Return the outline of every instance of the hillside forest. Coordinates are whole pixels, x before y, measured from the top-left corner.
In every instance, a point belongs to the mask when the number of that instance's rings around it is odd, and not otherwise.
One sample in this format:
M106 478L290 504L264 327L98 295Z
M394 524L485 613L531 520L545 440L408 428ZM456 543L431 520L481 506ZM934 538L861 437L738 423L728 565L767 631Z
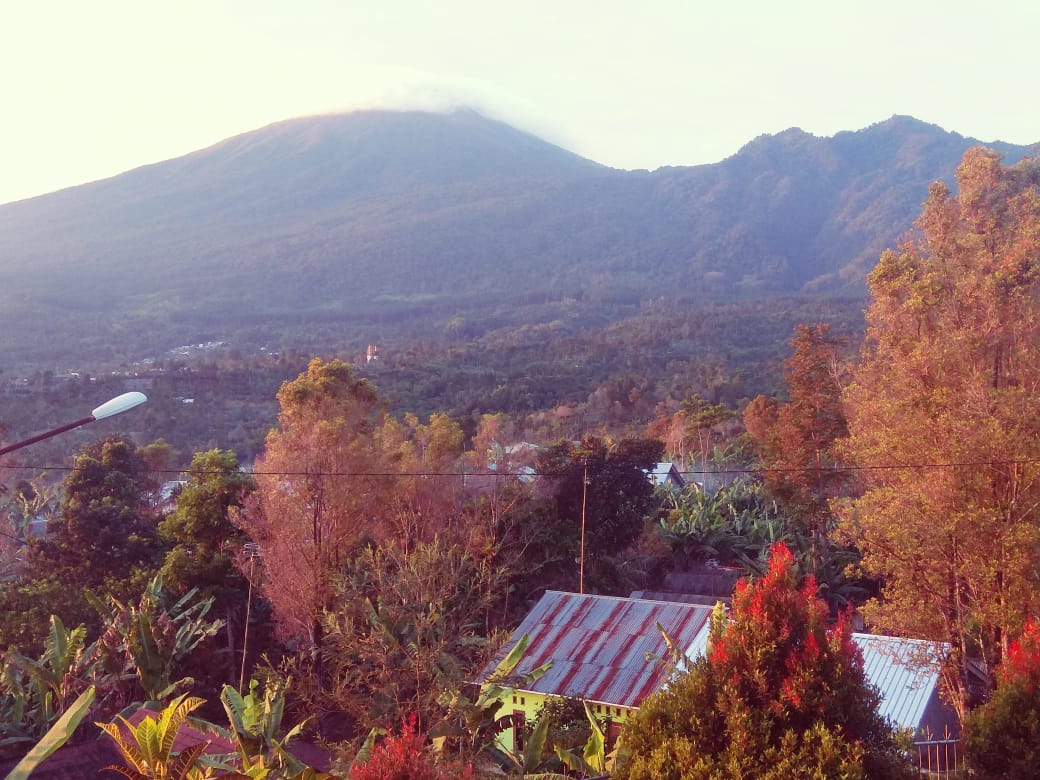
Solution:
M963 157L954 186L934 183L911 234L883 254L867 278L867 304L842 298L690 306L646 301L613 323L506 329L451 345L417 344L369 363L351 354L241 356L226 351L98 376L37 376L5 385L0 415L10 430L59 424L60 406L139 386L151 395L145 407L4 460L0 550L0 750L15 759L73 716L84 721L71 740L85 741L134 703L153 702L158 728L177 729L190 715L231 724L223 733L241 748L220 767L205 764L201 751L144 755L145 731L120 732L128 777L184 776L411 778L613 775L620 778L909 777L905 743L879 717L850 633L858 619L874 632L924 639L944 648L943 696L957 712L973 777L1029 777L1040 757L1040 628L1040 404L1040 159L1005 165L995 152L976 147ZM569 700L545 709L516 756L492 748L504 681L475 686L474 679L541 593L551 589L625 596L635 590L664 590L669 576L739 570L730 614L716 613L708 655L677 667L678 681L652 697L621 733L619 752L607 754L597 718ZM285 747L299 734L327 749L326 775L302 765ZM661 460L675 462L689 483L681 490L652 484L646 474ZM146 428L147 415L171 421L161 438L143 442L120 426ZM59 455L72 441L79 450L70 466Z

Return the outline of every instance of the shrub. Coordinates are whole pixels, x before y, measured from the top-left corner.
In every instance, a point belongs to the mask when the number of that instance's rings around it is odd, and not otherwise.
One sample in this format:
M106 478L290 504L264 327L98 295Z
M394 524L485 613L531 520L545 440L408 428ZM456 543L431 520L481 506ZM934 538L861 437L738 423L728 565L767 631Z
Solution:
M968 762L974 776L983 780L1002 778L1017 780L1035 777L1040 761L1040 622L1030 621L1019 639L1012 643L1006 658L998 671L996 688L989 702L970 713L965 723L965 744Z
M466 780L472 777L472 770L468 767L437 760L427 748L424 736L418 732L414 715L403 724L399 735L389 735L379 744L373 748L367 761L353 765L349 776L350 780Z

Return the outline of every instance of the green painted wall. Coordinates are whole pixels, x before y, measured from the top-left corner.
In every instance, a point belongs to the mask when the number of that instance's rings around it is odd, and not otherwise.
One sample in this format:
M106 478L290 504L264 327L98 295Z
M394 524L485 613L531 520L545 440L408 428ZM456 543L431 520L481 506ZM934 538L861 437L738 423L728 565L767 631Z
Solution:
M517 714L522 714L524 724L531 725L548 697L542 694L517 690L504 697L504 703L499 712L499 717L507 717ZM637 710L633 708L620 707L589 702L594 714L602 721L606 721L618 727L629 719ZM502 749L508 752L516 752L516 728L507 728L498 735L497 742ZM608 739L613 730L608 727Z

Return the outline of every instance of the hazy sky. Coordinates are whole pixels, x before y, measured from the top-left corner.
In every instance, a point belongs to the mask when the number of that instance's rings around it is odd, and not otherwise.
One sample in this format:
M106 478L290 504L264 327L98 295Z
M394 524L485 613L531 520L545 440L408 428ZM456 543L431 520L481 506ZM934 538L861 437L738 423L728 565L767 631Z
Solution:
M177 156L274 121L305 114L373 107L441 109L466 104L609 166L639 168L717 162L758 135L797 126L820 136L863 127L896 114L908 114L983 141L1040 142L1040 111L1036 83L1040 4L1033 0L859 0L594 0L408 0L93 0L9 0L0 16L0 69L4 109L0 126L0 203L45 192Z

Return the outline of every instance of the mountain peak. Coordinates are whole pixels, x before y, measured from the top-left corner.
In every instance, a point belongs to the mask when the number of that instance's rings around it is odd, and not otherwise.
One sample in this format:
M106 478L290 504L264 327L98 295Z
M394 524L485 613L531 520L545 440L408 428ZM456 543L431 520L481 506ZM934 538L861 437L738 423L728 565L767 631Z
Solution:
M331 175L369 191L385 186L397 187L410 181L453 183L480 178L557 176L568 171L585 173L599 165L465 107L448 112L369 110L288 119L235 137L195 154L210 163L246 164L253 174L268 161L317 166L309 172L320 180Z

